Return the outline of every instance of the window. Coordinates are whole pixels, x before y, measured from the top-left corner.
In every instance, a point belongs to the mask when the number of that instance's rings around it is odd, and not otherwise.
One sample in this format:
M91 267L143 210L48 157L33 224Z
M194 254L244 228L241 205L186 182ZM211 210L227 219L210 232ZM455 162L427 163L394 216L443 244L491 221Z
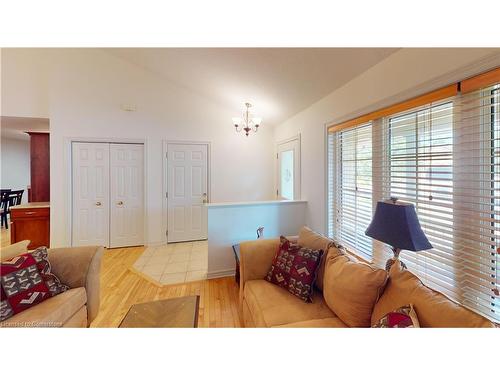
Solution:
M294 197L294 173L293 175L294 167L294 150L287 150L282 152L281 151L280 174L280 185L281 195L283 199L292 200Z
M372 213L372 127L370 123L355 128L335 133L330 136L331 150L335 150L335 154L331 153L332 161L331 175L335 183L330 199L331 215L335 217L330 230L330 236L334 238L340 243L367 259L371 259L372 251L372 240L363 234L371 221Z
M500 309L498 296L500 267L498 250L500 246L500 119L499 115L500 103L500 84L464 95L460 99L462 119L456 125L455 143L458 151L456 155L457 173L456 183L458 191L455 196L456 218L454 245L457 256L456 274L460 293L460 302L496 320L500 320Z
M402 258L409 268L425 282L436 289L453 295L455 289L454 262L455 258L453 240L454 223L453 218L453 103L448 102L438 105L429 105L416 111L386 118L388 128L384 135L389 138L388 149L385 154L389 159L389 166L383 189L388 192L388 196L414 204L423 230L433 246L433 250L418 252L402 252Z
M277 169L277 184L276 193L278 199L289 200L300 199L300 134L297 137L281 142L277 144Z
M500 69L483 75L497 79L488 87L484 87L484 80L467 80L462 83L462 93L448 87L398 105L371 113L330 128L328 135L328 234L354 252L382 268L392 253L387 245L371 240L364 233L371 220L374 203L393 197L414 204L423 230L434 248L419 252L402 251L401 257L411 271L432 288L442 292L452 299L495 321L500 322L500 88Z

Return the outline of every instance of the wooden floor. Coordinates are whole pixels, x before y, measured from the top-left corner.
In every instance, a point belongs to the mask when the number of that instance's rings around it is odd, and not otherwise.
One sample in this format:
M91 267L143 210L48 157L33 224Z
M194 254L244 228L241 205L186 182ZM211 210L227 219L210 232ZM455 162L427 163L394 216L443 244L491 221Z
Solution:
M132 304L161 299L172 298L191 295L200 295L198 327L241 327L238 309L238 287L233 277L208 280L160 287L153 284L129 269L144 250L144 247L128 248L105 250L101 271L101 300L100 311L97 317L92 323L91 327L117 327ZM10 244L10 232L2 228L0 234L2 247Z
M172 298L191 295L200 295L198 327L241 327L238 309L238 287L233 277L216 279L159 287L128 269L144 251L144 247L114 249L105 251L101 272L101 305L99 314L92 324L92 327L116 327L124 316L132 304L167 298Z
M10 245L10 229L8 229L8 230L2 227L0 231L0 247L4 247Z

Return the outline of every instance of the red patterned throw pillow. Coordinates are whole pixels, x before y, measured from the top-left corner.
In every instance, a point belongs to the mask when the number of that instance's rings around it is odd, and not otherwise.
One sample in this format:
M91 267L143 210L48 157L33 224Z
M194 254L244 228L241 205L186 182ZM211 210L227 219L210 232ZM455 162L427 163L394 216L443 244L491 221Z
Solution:
M378 323L371 328L418 328L420 327L418 319L415 310L413 309L413 305L410 304L399 308L391 312L390 312L380 319Z
M266 277L266 280L286 289L292 294L307 302L312 302L313 286L315 281L318 268L323 254L323 250L315 250L301 247L282 236L281 235L279 249L275 256L271 267Z
M2 261L0 265L1 269L0 277L1 285L0 316L0 322L33 306L51 297L61 293L69 289L69 287L61 283L57 277L51 272L51 268L46 247L40 247L33 251L19 255L9 260Z

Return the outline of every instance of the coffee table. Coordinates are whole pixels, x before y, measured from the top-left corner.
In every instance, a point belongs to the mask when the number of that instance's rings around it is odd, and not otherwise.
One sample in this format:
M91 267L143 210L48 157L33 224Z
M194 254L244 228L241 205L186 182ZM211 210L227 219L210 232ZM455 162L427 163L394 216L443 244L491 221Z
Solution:
M120 324L119 328L196 328L198 323L199 296L187 296L185 297L174 298L154 301L132 305Z

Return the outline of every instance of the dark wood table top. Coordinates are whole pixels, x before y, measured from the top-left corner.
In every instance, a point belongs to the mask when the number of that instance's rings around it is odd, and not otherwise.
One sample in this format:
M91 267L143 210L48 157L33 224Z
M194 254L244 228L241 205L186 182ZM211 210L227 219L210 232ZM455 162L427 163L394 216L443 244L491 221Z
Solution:
M198 323L199 296L188 296L184 297L174 298L154 301L132 305L128 312L120 324L119 328L196 328Z

